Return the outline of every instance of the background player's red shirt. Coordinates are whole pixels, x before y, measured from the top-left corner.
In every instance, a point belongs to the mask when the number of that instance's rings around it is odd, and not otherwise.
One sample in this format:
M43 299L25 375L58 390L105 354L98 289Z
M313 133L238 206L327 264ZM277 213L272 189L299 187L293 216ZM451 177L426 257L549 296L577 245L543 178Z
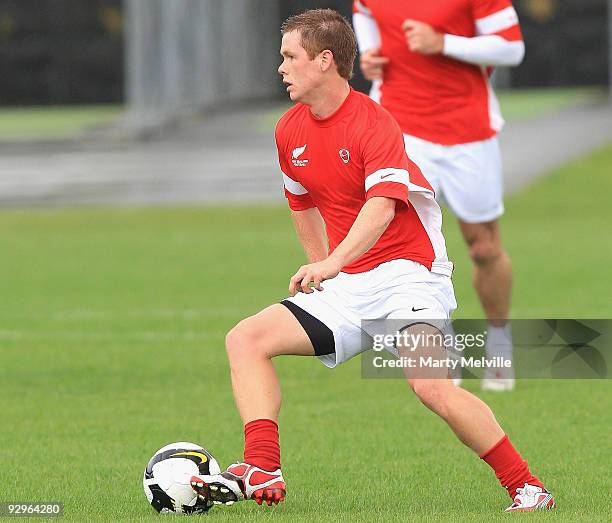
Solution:
M353 11L372 16L377 23L381 38L381 54L391 59L385 68L380 103L389 110L398 121L404 133L439 144L450 145L485 140L495 135L502 123L497 104L488 81L488 71L484 68L440 55L424 55L410 51L402 27L403 20L412 19L429 24L438 32L467 37L489 34L498 35L510 41L521 41L522 37L517 17L510 0L354 0Z
M324 219L331 253L346 236L367 199L376 196L384 196L398 200L395 217L381 237L370 250L341 270L350 273L364 272L392 259L410 259L420 263L432 271L450 275L452 267L446 256L445 242L441 233L441 211L434 198L433 190L416 165L406 156L402 134L398 124L386 110L366 96L351 89L350 93L340 108L327 119L315 119L308 106L298 103L281 118L276 127L276 139L280 166L283 173L285 193L291 209L298 211L317 206Z

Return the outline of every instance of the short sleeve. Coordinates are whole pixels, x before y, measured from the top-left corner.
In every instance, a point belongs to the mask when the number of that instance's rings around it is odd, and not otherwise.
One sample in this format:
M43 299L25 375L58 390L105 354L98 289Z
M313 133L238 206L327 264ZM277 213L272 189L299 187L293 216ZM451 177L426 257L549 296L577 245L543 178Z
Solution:
M472 9L477 35L499 35L510 41L522 40L522 36L520 28L518 15L510 0L472 0Z
M352 5L353 14L357 14L357 13L369 16L371 16L371 12L367 5L367 0L353 0L353 7Z
M296 180L290 177L291 172L287 160L287 151L282 139L282 126L280 121L275 130L275 137L277 149L279 164L283 179L284 194L288 201L288 204L291 210L296 211L306 210L315 206L306 188Z
M378 118L375 125L366 132L362 141L362 155L364 166L366 200L376 196L392 198L408 204L409 170L409 165L404 146L403 136L398 125L389 114L381 114Z

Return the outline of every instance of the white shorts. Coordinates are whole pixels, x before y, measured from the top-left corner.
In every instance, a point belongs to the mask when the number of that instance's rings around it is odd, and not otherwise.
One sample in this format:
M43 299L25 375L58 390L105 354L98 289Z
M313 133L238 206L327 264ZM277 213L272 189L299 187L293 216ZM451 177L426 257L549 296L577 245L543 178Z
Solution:
M468 223L485 223L499 218L504 213L503 196L503 181L501 156L497 137L482 141L449 146L432 143L409 135L404 135L405 148L410 159L416 163L434 189L438 200L445 203L457 218Z
M362 338L363 333L374 335L363 328L362 320L389 319L433 319L448 320L456 305L452 282L450 277L431 272L420 264L410 260L399 259L384 263L367 272L354 274L340 273L336 278L322 282L323 291L315 291L309 294L299 293L287 299L328 327L333 334L335 353L317 356L326 366L332 368L371 348L371 344L365 347Z

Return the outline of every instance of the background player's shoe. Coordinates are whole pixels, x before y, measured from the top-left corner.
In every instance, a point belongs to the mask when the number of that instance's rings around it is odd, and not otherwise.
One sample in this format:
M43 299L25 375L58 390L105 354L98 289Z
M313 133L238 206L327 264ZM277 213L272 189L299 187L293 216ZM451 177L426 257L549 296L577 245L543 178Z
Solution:
M230 505L237 501L252 499L261 505L265 501L268 505L277 504L285 499L286 491L285 483L280 469L273 471L267 471L246 463L236 463L229 466L226 471L215 475L192 476L191 485L194 490L201 498L212 501L216 504Z
M486 369L481 384L481 389L484 391L492 391L496 392L511 391L515 388L514 368L509 368L507 369Z
M452 380L453 384L456 386L461 386L462 382L462 368L459 364L455 369L450 369L449 372L449 376Z
M547 510L555 507L555 501L553 495L548 492L543 488L526 483L523 488L518 488L513 504L504 511L509 512L530 512L536 510Z

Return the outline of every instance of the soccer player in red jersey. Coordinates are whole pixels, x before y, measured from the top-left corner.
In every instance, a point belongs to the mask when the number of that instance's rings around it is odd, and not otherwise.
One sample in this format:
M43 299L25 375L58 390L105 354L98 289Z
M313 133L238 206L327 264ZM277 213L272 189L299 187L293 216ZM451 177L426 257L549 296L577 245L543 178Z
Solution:
M192 487L203 498L225 504L250 499L270 505L285 500L286 484L281 472L278 419L281 402L280 386L272 360L279 355L317 356L330 369L369 348L362 345L362 331L371 334L360 320L365 318L401 319L411 325L423 324L424 319L448 321L456 306L451 279L452 264L448 261L441 229L441 212L430 185L406 155L400 127L386 110L348 85L357 46L350 24L337 11L312 9L283 23L280 72L294 106L278 121L276 139L286 194L297 234L309 261L290 278L288 298L240 322L227 334L226 345L235 400L244 425L244 458L216 476L192 476ZM514 500L511 510L529 510L553 506L553 499L510 443L490 409L478 398L453 384L445 373L441 379L407 376L409 385L424 404L446 421L459 439L482 457L493 469Z
M361 53L360 64L365 77L373 82L371 96L393 114L403 131L407 153L419 166L441 200L445 201L458 220L474 266L474 285L489 322L487 341L487 356L512 359L512 340L508 322L512 280L511 262L502 245L497 221L504 212L501 159L496 135L504 123L489 78L493 66L515 66L523 60L524 48L518 18L510 0L405 0L393 2L386 0L353 0L353 22ZM509 368L504 370L487 369L482 385L484 390L510 390L514 388L514 372Z

